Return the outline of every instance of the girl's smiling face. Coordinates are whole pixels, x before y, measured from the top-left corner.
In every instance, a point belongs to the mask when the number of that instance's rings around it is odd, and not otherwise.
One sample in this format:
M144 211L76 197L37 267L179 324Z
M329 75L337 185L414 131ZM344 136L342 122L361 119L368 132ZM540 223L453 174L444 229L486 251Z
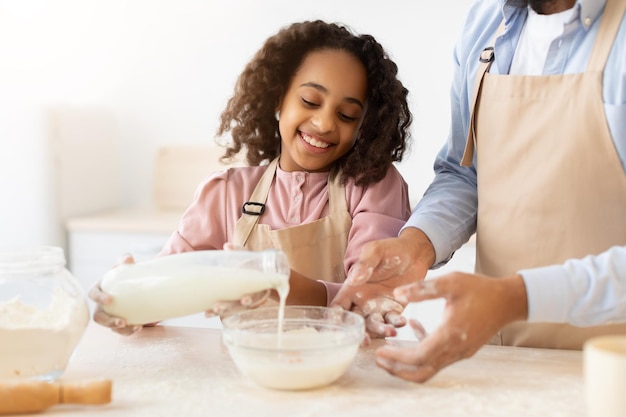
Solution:
M325 49L311 52L307 55L293 77L280 106L279 128L281 137L281 148L280 167L286 171L329 171L335 162L352 148L366 109L367 73L362 63L354 56L342 50Z

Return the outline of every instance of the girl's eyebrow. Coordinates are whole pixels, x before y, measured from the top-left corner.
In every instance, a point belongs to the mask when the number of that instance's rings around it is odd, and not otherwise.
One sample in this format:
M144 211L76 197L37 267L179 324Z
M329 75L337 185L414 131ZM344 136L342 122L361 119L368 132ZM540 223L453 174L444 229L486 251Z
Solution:
M300 87L310 87L315 89L323 93L327 94L328 90L323 86L319 84L312 82L307 82L302 84L301 83ZM345 97L344 101L358 105L363 110L364 106L362 102L356 98L350 97Z

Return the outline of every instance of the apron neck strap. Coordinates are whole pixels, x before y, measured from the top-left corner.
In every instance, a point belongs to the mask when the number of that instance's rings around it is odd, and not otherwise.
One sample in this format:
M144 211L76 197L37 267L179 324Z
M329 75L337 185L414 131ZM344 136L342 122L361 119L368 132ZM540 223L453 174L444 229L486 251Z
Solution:
M470 123L464 151L460 165L466 167L472 166L474 153L476 136L475 127L475 114L476 104L479 97L483 79L485 75L489 70L495 58L493 45L488 47L484 48L479 57L479 65L475 79L471 105ZM495 39L503 33L505 29L504 21L502 21L498 28L492 44L495 44Z
M329 175L328 183L329 203L330 207L329 208L331 213L334 214L345 212L349 209L348 208L346 197L345 188L343 184L341 184L341 171L337 169L333 169Z
M278 158L275 158L268 166L248 201L242 207L242 214L239 220L236 222L233 237L233 245L244 247L253 229L258 222L260 217L263 213L271 185L274 179L278 164Z
M607 0L603 14L602 13L600 24L595 42L587 67L587 71L599 72L603 71L617 33L622 22L626 6L626 1L622 0Z
M253 192L248 202L244 203L242 207L242 214L240 218L236 223L233 238L233 245L244 247L255 226L257 225L260 217L264 211L270 189L276 173L278 165L278 157L270 163ZM345 195L345 188L341 183L340 170L334 169L329 173L328 186L328 196L331 213L339 213L347 211L347 203Z

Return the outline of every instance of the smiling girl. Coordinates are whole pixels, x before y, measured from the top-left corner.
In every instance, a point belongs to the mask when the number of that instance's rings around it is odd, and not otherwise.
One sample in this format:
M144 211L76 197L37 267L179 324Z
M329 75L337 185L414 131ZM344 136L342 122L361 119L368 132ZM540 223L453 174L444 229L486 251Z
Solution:
M406 149L412 117L407 102L408 91L397 78L397 67L373 36L355 34L345 26L317 21L292 24L270 37L247 65L237 81L234 94L222 114L217 136L227 139L224 161L242 154L249 166L232 168L211 174L197 189L193 202L183 215L177 230L163 249L161 255L197 250L220 249L227 243L253 250L279 248L287 254L291 265L289 304L328 305L358 256L362 246L369 241L396 236L410 214L408 186L392 163L401 160ZM404 307L388 301L384 312L378 311L368 322L370 332L389 335L393 328L384 322L395 314L397 320ZM361 311L367 317L372 312Z

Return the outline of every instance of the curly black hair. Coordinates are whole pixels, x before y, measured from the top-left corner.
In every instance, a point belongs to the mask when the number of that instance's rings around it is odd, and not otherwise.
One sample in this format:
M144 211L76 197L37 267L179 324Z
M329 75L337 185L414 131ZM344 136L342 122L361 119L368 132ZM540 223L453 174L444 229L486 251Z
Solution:
M275 117L275 113L295 74L307 55L312 52L327 49L340 50L352 54L361 61L366 70L368 82L367 95L367 110L357 135L358 139L352 149L337 161L341 170L343 183L352 177L357 185L363 186L380 181L385 175L392 162L401 161L408 146L412 117L407 100L408 91L397 78L398 68L373 36L365 34L358 35L344 25L317 20L291 24L269 38L248 64L238 78L234 92L221 116L217 135L222 136L230 130L232 138L222 158L223 162L231 160L245 147L247 165L258 165L279 156L281 143L278 122Z

